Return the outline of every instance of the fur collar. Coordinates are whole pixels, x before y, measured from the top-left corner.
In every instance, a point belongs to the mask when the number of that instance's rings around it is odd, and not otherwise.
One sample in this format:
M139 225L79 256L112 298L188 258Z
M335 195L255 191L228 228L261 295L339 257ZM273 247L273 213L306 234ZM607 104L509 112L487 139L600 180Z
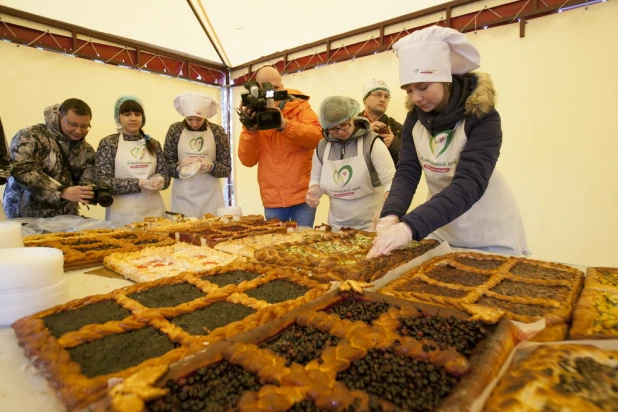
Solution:
M471 115L477 117L483 117L495 108L497 96L496 92L491 79L488 74L481 72L472 72L472 74L476 76L478 80L477 85L465 102L465 116Z

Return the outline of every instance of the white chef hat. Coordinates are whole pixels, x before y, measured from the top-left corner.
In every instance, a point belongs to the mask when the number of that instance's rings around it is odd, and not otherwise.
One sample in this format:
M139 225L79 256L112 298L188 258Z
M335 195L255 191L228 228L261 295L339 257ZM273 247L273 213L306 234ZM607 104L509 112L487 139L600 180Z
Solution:
M399 59L400 83L402 87L407 84L423 82L452 82L452 74L464 74L480 67L480 55L478 51L465 35L456 30L438 26L432 26L412 33L396 42L393 47Z
M373 79L369 81L363 86L363 100L371 93L376 90L382 90L387 92L390 93L390 90L387 84L387 83L382 80Z
M179 114L186 118L186 117L195 116L202 118L212 118L217 112L219 105L213 98L202 92L195 92L187 91L176 96L174 100L174 106Z

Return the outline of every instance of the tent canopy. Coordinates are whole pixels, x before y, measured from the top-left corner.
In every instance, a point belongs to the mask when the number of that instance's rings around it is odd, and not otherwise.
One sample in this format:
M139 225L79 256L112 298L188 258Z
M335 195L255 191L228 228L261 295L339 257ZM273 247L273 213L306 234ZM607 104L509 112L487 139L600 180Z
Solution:
M94 30L162 47L228 66L235 67L255 59L322 39L447 2L442 0L388 0L381 2L315 0L300 2L273 0L268 2L243 0L232 2L209 0L113 0L99 1L65 0L44 1L38 0L0 0L1 5ZM208 31L208 36L204 31L202 24Z

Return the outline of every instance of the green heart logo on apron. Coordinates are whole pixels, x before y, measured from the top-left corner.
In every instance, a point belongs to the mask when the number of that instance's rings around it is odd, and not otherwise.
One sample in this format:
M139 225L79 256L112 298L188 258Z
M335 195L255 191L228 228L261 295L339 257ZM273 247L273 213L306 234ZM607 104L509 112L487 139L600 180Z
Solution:
M142 144L142 145L138 147L134 147L131 151L131 155L135 158L139 160L141 160L143 157L146 144Z
M430 148L432 153L436 158L440 156L447 149L451 142L453 137L453 128L445 131L440 132L430 138Z
M338 171L334 171L333 176L334 181L337 186L342 187L346 185L350 180L354 171L350 165L346 165L341 167Z
M202 136L200 136L190 140L190 145L191 149L200 152L204 144L204 141Z

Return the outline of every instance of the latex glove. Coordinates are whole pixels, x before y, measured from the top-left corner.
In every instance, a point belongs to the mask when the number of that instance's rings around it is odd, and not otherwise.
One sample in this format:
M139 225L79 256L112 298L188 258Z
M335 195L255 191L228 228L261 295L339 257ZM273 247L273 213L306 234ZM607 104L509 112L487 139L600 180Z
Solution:
M179 171L184 167L194 163L200 160L199 158L193 157L185 157L182 161L178 163L177 170L178 171Z
M395 249L408 244L412 241L412 229L406 224L401 222L379 232L377 237L374 241L373 245L366 257L367 260L390 252Z
M200 173L207 173L212 171L214 167L214 163L208 159L206 158L204 158L200 160L201 166L199 170Z
M160 174L156 174L150 178L152 190L154 191L158 191L162 190L165 182L165 180Z
M140 190L143 192L147 192L152 191L152 181L149 179L145 179L141 178L138 182Z
M380 219L379 218L375 224L375 228L376 232L380 233L382 231L398 223L399 223L399 218L395 215L388 215Z
M309 188L309 189L306 195L306 202L309 206L313 208L317 208L318 206L323 193L319 185L314 185Z

